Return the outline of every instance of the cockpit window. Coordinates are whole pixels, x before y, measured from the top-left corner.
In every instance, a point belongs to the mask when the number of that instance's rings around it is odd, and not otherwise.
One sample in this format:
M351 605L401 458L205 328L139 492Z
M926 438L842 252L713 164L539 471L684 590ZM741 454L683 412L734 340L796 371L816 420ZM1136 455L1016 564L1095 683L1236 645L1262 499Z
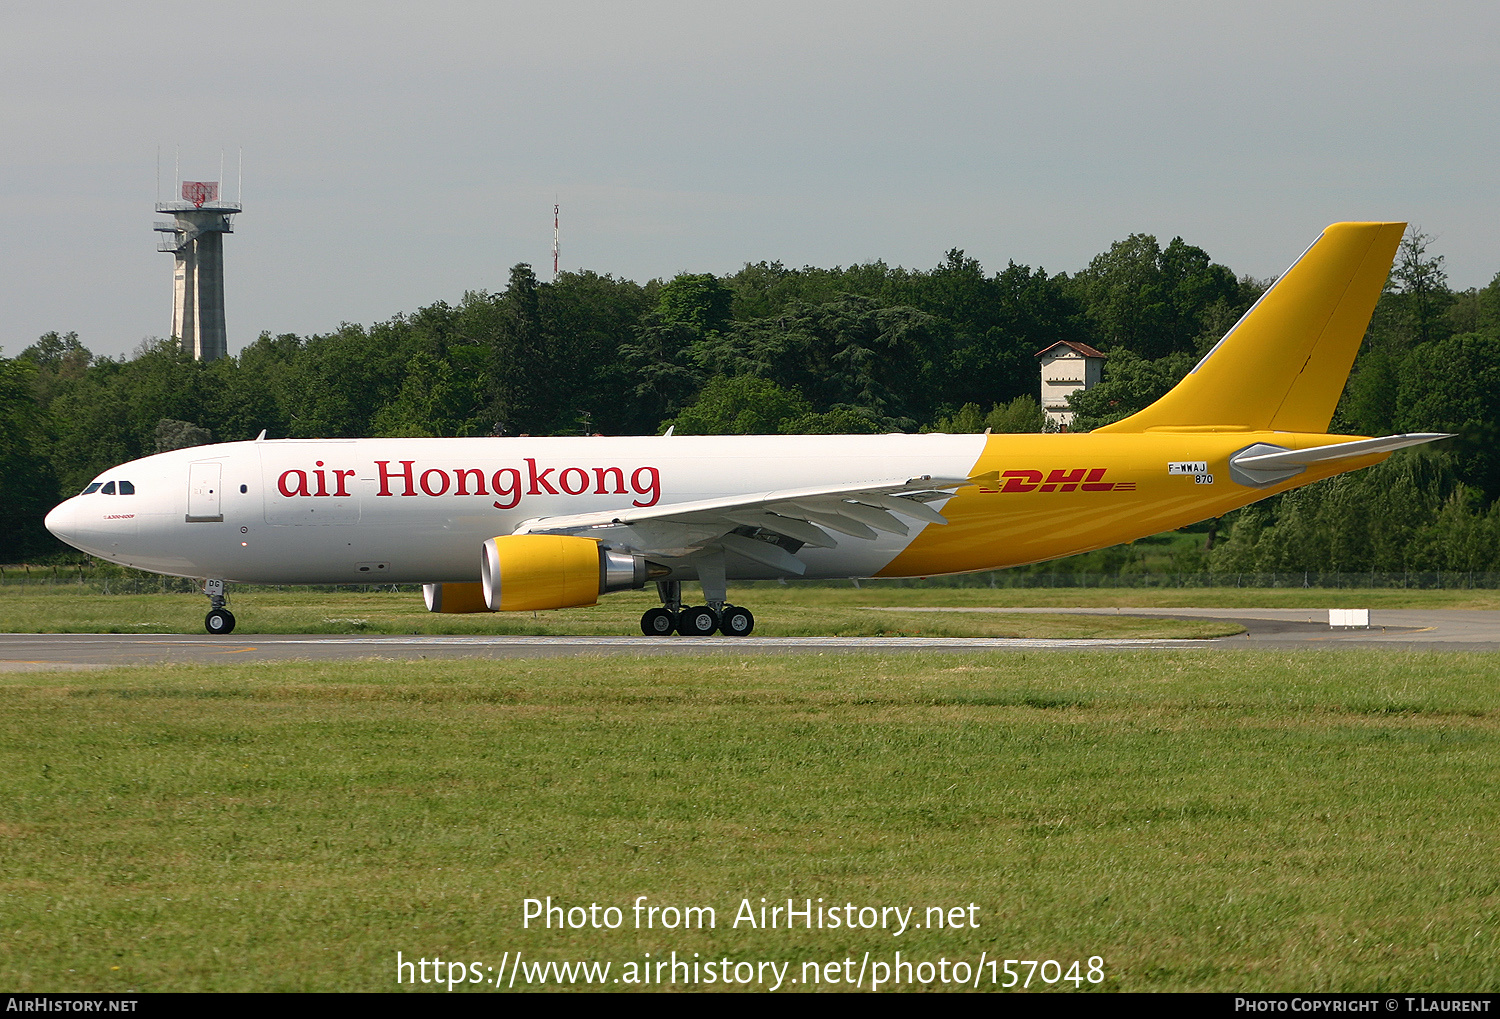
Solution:
M119 483L119 494L124 495L131 495L135 494L135 489L133 483L127 480L121 480Z
M80 494L85 495L92 494L98 491L101 487L101 483L97 482L93 482L87 486L87 488Z
M112 481L104 484L100 494L109 495L115 495L116 485L114 481Z

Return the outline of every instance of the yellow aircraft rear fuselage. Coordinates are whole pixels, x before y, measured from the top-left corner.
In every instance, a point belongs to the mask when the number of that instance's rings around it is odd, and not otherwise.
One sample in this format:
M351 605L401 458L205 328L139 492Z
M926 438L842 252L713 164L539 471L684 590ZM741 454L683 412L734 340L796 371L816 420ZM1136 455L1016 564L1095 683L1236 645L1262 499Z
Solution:
M1229 456L1257 443L1300 450L1355 440L1356 436L1237 431L1208 433L1097 433L990 436L972 474L980 476L996 475L994 482L962 488L942 509L949 525L928 528L879 575L887 577L922 576L1022 565L1110 546L1220 515L1274 494L1384 460L1389 453L1377 453L1324 466L1311 465L1291 479L1252 488L1230 478ZM1203 465L1204 470L1170 472L1173 465Z

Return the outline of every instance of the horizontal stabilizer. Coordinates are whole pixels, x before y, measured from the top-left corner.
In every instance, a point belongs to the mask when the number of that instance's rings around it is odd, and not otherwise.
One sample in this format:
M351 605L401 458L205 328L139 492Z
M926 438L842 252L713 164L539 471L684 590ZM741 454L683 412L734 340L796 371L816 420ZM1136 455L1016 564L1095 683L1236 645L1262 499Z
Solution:
M1258 487L1274 484L1302 473L1309 465L1355 459L1451 437L1450 433L1409 433L1291 450L1263 443L1253 444L1230 457L1229 464L1232 477L1240 483Z
M1237 467L1259 470L1274 470L1358 457L1376 453L1381 453L1451 437L1453 433L1408 433L1297 450L1239 455L1232 458L1232 464Z

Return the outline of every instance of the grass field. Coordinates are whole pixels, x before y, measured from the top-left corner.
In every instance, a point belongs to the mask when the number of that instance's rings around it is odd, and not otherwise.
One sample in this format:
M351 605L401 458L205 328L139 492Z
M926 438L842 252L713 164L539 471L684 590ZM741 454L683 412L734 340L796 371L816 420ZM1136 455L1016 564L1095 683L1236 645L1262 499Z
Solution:
M872 607L1209 607L1500 609L1500 591L1284 588L1020 589L898 587L868 584L860 588L763 583L731 589L731 600L754 610L759 636L841 635L846 636L913 635L945 636L1203 638L1238 633L1240 627L1214 620L1188 621L1039 615L899 613L865 611ZM427 613L419 593L230 590L239 633L504 634L638 634L639 615L657 602L653 593L631 592L608 595L595 607L542 613L449 615ZM85 595L68 585L0 586L0 632L201 632L208 601L199 595L180 593Z
M500 965L505 957L624 962L668 954L791 963L893 959L1104 959L1103 990L1500 990L1500 698L1493 655L1262 652L629 658L311 664L0 674L0 983L13 990L395 990L395 955ZM861 906L977 906L977 928L883 931L731 929L736 905L790 897ZM522 929L522 899L549 895L565 904L624 907L622 929ZM654 905L713 905L715 930L633 930L628 906L642 894Z
M1054 615L955 614L870 612L864 606L893 605L936 606L986 604L965 591L912 589L884 591L768 585L730 593L755 611L757 635L1092 637L1204 638L1243 632L1240 626L1215 620L1188 621ZM639 635L640 613L659 603L654 593L630 592L607 596L595 607L536 613L445 615L426 612L420 593L292 591L234 592L231 602L240 633L499 634ZM208 601L200 595L158 594L86 596L62 587L0 587L0 632L84 632L135 633L201 632Z

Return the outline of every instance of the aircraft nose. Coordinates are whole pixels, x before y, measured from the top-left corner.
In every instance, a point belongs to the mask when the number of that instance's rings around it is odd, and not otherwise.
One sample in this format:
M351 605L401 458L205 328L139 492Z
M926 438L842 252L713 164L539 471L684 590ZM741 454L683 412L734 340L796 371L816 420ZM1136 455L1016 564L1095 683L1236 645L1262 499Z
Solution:
M45 526L54 536L63 541L72 544L77 536L77 531L74 518L76 509L74 500L70 499L57 506L46 515L44 522Z

